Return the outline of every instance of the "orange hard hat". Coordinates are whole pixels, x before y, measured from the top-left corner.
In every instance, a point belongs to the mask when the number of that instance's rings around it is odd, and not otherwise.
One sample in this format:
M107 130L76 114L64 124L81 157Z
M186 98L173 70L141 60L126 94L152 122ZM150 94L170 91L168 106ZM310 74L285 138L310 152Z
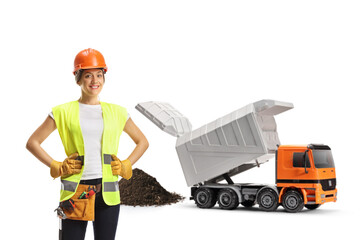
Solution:
M103 56L100 52L94 49L89 48L79 52L76 56L74 62L74 67L73 74L75 75L76 72L81 69L85 69L100 68L104 69L105 72L107 72L107 68L104 57Z

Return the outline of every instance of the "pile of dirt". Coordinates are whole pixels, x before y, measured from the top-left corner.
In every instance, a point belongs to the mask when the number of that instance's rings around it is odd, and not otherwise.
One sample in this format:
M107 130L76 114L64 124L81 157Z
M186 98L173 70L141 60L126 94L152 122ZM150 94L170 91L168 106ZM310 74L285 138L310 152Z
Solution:
M167 205L181 201L185 198L176 193L171 193L166 190L158 183L156 179L143 171L137 168L133 170L133 175L130 180L122 179L119 182L121 204L125 205L134 206L156 206Z

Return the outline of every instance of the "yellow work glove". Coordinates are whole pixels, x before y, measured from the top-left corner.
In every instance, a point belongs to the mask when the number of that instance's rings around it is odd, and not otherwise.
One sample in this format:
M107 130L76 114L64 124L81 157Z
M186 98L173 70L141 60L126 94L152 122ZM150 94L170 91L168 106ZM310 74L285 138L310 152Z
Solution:
M118 175L128 180L132 177L132 165L130 161L130 160L127 159L122 161L119 160L116 155L112 155L112 159L113 161L111 162L112 174L114 175Z
M62 162L60 162L53 160L51 163L50 170L50 174L54 179L58 177L68 175L77 174L81 172L82 165L82 161L75 159L78 157L78 153L73 153L67 158Z

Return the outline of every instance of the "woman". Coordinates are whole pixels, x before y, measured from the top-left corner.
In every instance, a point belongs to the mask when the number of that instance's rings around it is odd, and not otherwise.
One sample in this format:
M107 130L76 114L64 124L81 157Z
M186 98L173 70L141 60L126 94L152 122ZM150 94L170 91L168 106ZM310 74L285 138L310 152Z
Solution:
M74 63L74 72L76 83L81 87L81 96L78 101L74 101L54 107L42 125L32 134L27 143L26 147L33 155L50 168L50 173L53 178L61 177L61 186L60 207L64 214L61 221L62 227L59 234L61 239L84 239L88 220L93 221L95 239L114 239L116 231L120 207L120 197L118 183L118 176L128 179L132 176L132 166L142 155L148 147L148 141L128 115L126 109L117 105L99 101L99 95L105 82L104 74L108 71L104 58L99 51L92 49L85 49L76 56ZM57 128L68 157L62 162L55 161L50 156L41 146L41 143ZM120 137L122 130L126 132L137 145L126 160L120 161L116 156Z

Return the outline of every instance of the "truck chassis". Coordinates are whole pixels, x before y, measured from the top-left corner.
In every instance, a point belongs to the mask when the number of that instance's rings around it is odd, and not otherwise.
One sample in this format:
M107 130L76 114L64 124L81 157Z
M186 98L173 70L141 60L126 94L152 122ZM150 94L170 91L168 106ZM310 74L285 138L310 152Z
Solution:
M247 208L253 207L256 203L262 211L275 211L279 205L283 205L283 206L287 212L297 212L302 210L305 205L309 209L315 209L321 205L314 204L304 205L302 194L296 189L289 189L283 197L283 203L281 204L279 200L279 189L274 185L253 184L247 183L235 183L230 185L217 183L211 183L198 186L193 186L191 189L191 195L190 199L195 201L196 205L200 208L212 208L217 202L221 209L231 210L237 208L240 204Z

